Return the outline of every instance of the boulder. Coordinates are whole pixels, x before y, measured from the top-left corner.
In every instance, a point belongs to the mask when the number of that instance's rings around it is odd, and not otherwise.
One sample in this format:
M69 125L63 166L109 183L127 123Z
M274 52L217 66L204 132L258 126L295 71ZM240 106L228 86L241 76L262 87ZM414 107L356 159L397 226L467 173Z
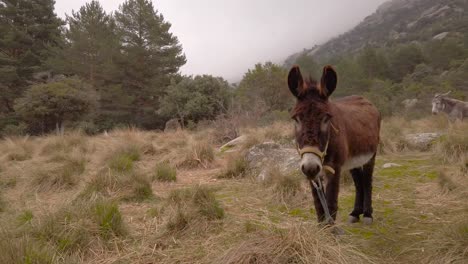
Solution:
M245 135L243 135L232 140L220 147L219 151L222 152L232 152L237 150L237 148L245 142L247 138Z
M264 142L253 147L248 150L246 154L246 159L249 165L249 168L256 172L259 180L263 181L268 179L269 170L273 169L277 169L283 174L289 174L299 172L299 168L300 158L295 148L285 147L279 144L272 142Z
M433 144L435 140L439 139L442 135L441 133L419 133L417 134L409 134L405 136L405 139L408 144L413 147L421 150L425 150L429 149L432 144Z
M450 32L445 32L438 34L433 37L434 40L441 40L445 38L449 33Z
M418 99L406 99L402 101L403 106L404 104L405 109L410 109L414 107L418 102Z

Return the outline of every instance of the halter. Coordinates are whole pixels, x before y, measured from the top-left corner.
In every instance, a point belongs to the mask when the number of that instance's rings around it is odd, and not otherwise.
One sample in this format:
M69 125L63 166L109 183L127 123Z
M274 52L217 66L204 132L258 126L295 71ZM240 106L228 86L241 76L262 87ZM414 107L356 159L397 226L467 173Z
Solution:
M323 170L330 172L331 174L335 174L335 170L330 166L324 164L325 157L326 157L329 144L329 139L327 139L327 140L324 151L321 151L318 147L314 146L307 146L301 149L300 150L299 145L296 144L297 149L300 156L302 158L304 154L313 154L317 156L321 161Z

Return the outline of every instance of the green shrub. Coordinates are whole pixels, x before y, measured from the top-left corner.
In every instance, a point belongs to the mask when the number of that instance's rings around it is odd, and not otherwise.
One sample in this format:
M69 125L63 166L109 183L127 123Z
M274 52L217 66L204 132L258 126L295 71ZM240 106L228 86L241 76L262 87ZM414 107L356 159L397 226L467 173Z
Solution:
M161 163L156 166L155 171L153 178L158 181L165 182L175 182L177 179L176 175L177 173L176 169L171 166L170 164L166 163Z

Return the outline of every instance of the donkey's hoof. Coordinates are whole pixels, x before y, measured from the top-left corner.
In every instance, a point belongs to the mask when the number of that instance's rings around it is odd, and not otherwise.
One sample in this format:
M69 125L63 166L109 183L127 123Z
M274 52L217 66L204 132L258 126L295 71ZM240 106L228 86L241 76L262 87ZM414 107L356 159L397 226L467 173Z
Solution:
M367 225L371 225L373 222L373 218L371 217L363 217L363 224Z
M355 223L359 222L359 217L354 216L350 215L348 219L348 223L352 224Z
M331 233L336 236L338 236L345 235L345 231L341 228L337 226L333 226L331 230Z

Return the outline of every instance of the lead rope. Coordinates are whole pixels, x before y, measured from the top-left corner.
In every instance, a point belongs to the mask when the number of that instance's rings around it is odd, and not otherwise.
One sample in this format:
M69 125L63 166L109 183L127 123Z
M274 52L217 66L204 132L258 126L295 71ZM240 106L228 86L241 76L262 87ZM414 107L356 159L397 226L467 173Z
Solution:
M319 176L317 180L318 184L315 181L311 180L310 181L311 185L316 189L320 202L324 210L325 215L326 219L325 219L328 224L333 225L334 223L334 221L330 214L325 196L321 179Z

